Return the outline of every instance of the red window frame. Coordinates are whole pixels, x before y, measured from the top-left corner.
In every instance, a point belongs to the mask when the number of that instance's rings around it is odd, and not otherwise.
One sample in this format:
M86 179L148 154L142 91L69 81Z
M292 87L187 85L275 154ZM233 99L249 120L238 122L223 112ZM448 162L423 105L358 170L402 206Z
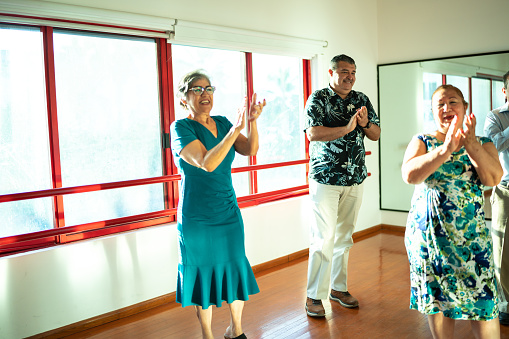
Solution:
M483 79L489 80L490 96L490 104L491 110L492 110L497 107L493 107L493 99L494 95L493 90L493 82L494 80L503 81L503 78L495 75L486 74L482 73L478 73L478 75L481 75ZM468 78L468 97L464 99L466 100L470 103L469 104L468 110L471 115L473 107L472 103L473 99L472 82L472 77L465 77ZM447 76L446 74L442 74L442 84L445 85L447 84Z
M163 176L158 177L71 187L62 187L61 172L56 96L55 71L53 52L53 26L24 25L5 23L14 26L31 26L40 27L43 37L44 65L46 80L46 92L52 179L52 189L28 192L0 195L0 203L46 197L52 197L54 209L53 219L54 229L0 238L0 256L46 247L54 246L59 244L173 222L176 218L176 209L178 202L178 181L180 177L175 166L168 141L171 122L175 120L173 79L171 59L171 45L163 38L156 38L159 78L159 91L162 133L161 134L163 148ZM63 204L63 195L149 184L165 183L165 210L72 226L65 226L65 218ZM309 143L303 132L306 143L306 157L300 160L269 164L258 165L254 156L249 158L249 166L232 169L232 173L250 172L250 195L237 198L240 208L308 194L308 184L264 193L257 192L257 171L270 168L308 164L309 158ZM311 73L310 60L303 59L303 75L304 101L311 95ZM252 54L245 53L246 63L247 95L251 98L253 91Z

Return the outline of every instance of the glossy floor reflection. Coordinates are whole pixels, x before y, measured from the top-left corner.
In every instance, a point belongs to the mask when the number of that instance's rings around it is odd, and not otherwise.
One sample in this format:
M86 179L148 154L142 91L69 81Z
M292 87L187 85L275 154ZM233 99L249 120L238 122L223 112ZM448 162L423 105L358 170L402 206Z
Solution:
M403 242L403 233L385 232L356 242L350 253L349 284L349 291L359 299L360 307L356 309L347 309L334 302L324 301L327 314L325 318L315 319L307 316L304 309L307 266L307 258L257 274L257 279L261 292L246 303L243 321L243 328L249 339L262 338L407 338L413 339L432 338L426 318L418 312L408 309L409 299L409 272L407 258ZM67 337L72 338L201 338L201 334L194 310L190 307L183 309L179 306L173 304L154 309ZM229 324L228 307L214 308L213 328L216 338L222 338L223 332ZM456 328L455 338L467 339L473 337L468 324L461 322ZM509 338L509 327L502 327L502 338Z

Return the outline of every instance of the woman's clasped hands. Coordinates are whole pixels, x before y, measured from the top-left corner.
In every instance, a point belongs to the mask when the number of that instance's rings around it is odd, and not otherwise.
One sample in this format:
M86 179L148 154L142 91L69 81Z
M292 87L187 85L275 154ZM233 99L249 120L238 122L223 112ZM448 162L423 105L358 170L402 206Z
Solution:
M455 116L451 122L446 134L444 145L451 153L458 150L459 147L464 146L467 150L472 146L478 144L480 145L476 138L475 132L476 120L475 116L473 113L465 116L464 127L465 128L461 128L458 116Z

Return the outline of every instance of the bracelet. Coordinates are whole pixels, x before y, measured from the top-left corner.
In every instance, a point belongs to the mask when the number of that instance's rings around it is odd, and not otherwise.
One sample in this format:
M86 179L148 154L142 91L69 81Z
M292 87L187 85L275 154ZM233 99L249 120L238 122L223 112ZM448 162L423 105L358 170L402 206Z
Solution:
M368 120L368 122L366 126L361 126L361 128L366 129L368 129L371 125L371 121Z

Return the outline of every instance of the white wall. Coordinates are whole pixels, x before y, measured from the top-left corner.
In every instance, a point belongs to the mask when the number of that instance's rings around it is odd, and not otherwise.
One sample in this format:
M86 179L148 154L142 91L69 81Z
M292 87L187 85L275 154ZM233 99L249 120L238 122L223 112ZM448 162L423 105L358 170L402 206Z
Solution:
M507 30L503 28L507 21L507 14L509 10L509 0L446 0L411 1L401 0L378 0L378 64L404 61L419 60L433 58L482 53L508 50L507 39Z
M100 238L74 243L0 259L0 338L21 338L64 326L175 291L177 278L177 238L176 223ZM307 222L309 210L306 206L307 196L243 209L242 214L245 221L246 253L252 266L308 248L308 227Z
M20 338L47 331L175 291L177 260L175 224L171 224L108 237L95 239L0 259L0 338ZM328 62L335 54L346 53L356 59L358 71L355 88L367 94L376 108L377 98L377 8L375 0L357 2L342 0L305 1L301 0L263 0L252 2L229 0L143 0L65 0L56 2L151 15L320 40L326 40L330 43L323 57L325 68L319 71L326 75ZM307 196L248 208L242 210L245 222L247 256L253 266L304 249L308 247ZM378 143L368 141L366 148L374 153L367 157L368 170L373 174L366 181L364 199L358 223L358 231L381 223L378 194ZM327 75L325 81L320 87L326 86Z

